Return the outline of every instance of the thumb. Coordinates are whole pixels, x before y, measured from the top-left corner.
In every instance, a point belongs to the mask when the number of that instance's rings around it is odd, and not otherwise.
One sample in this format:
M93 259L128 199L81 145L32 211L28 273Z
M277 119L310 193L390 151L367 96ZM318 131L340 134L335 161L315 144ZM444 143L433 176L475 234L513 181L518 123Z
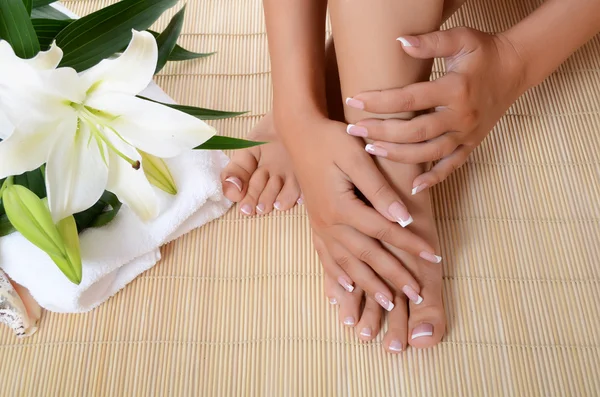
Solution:
M469 50L473 47L474 35L471 29L465 28L453 28L453 29L442 31L436 31L431 33L415 36L402 36L397 39L402 45L406 53L414 58L420 59L441 58L452 57Z

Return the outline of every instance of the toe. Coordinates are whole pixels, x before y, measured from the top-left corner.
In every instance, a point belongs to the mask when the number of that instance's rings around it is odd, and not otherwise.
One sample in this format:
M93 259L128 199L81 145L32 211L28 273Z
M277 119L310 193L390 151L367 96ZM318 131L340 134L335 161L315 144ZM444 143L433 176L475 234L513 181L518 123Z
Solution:
M383 341L384 348L390 353L394 354L398 354L405 350L407 346L408 332L408 310L407 299L403 293L397 293L394 301L395 305L394 309L388 314L388 320L389 326Z
M364 294L360 288L355 288L353 292L348 292L343 290L339 297L339 303L340 307L339 314L340 321L347 327L354 327L358 322L360 318L361 305Z
M430 264L423 262L422 267L420 271L421 275L417 277L422 285L421 292L423 299L422 303L418 305L411 302L409 308L410 312L409 325L409 342L411 346L418 348L426 348L434 346L440 342L445 332L446 326L446 319L442 296L442 277L441 268L437 265Z
M375 300L368 296L365 301L365 305L360 319L356 327L356 331L359 338L363 341L372 341L379 333L381 328L382 308Z
M252 148L241 150L236 152L229 163L221 173L221 180L225 197L226 197L233 202L239 202L244 198L248 186L248 182L255 171L257 167L257 151Z
M286 211L290 209L299 202L301 196L301 192L300 187L294 175L290 174L285 177L284 185L276 200L275 209L282 211Z
M257 214L266 214L270 213L273 209L274 204L277 196L280 192L283 186L283 179L279 176L275 175L271 175L267 184L265 188L258 199L258 203L256 208Z
M324 283L325 295L331 305L336 305L340 302L338 297L342 295L343 289L332 278L325 274L324 279Z
M245 197L240 202L240 210L242 214L250 216L255 214L255 210L258 204L258 199L264 190L269 179L268 172L265 168L258 168L252 175L248 183L247 191Z

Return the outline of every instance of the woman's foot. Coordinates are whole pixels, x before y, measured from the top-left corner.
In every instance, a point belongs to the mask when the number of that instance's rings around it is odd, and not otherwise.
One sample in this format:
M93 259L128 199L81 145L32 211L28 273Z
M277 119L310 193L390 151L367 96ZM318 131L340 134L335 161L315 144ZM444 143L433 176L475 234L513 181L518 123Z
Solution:
M395 291L394 308L388 315L389 326L383 341L384 348L391 353L398 353L406 349L408 345L418 348L431 347L439 343L445 332L446 320L442 296L442 264L433 264L422 259L413 257L393 247L386 245L387 249L402 261L420 284L423 301L418 305L408 301L403 291ZM362 290L356 289L350 294L335 281L326 276L325 284L326 296L340 306L339 318L347 326L354 327L358 338L364 341L372 341L380 331L383 310L371 297L365 297ZM415 221L408 227L415 233L429 240L436 248L439 244L428 191L412 196L410 192L410 184L405 182L416 175L406 175L406 166L385 160L378 160L380 168L392 185L396 187Z
M221 174L221 179L225 196L231 201L239 203L239 211L245 215L263 215L272 212L274 208L283 211L290 209L297 203L301 203L300 194L300 189L284 147L280 142L275 132L271 113L264 116L248 135L248 139L257 141L270 142L260 146L236 151L228 165Z

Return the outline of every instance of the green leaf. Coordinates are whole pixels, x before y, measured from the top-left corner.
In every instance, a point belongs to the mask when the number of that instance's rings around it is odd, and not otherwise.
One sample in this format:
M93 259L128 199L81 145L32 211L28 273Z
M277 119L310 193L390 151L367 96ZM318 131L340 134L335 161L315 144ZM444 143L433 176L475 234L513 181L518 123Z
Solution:
M190 60L207 57L215 54L217 52L205 53L196 53L185 49L176 44L168 58L168 61L185 61ZM160 34L157 32L150 30L146 30L150 33L156 38L158 38Z
M47 50L55 39L57 35L71 23L74 21L69 19L65 20L45 19L32 19L32 23L35 31L37 35L40 45L41 50Z
M104 210L92 223L89 227L100 227L104 226L112 221L118 213L122 205L122 203L118 200L117 196L110 192L105 192L102 197L102 201L106 203Z
M34 170L14 177L14 183L25 187L35 194L40 198L46 198L46 193L45 180L43 175L40 169Z
M16 230L12 225L9 220L7 215L6 214L2 214L1 216L0 214L0 237L3 237L13 233L17 231Z
M65 52L60 66L69 66L79 71L86 70L125 47L132 37L131 30L134 29L140 31L147 29L167 9L175 5L178 0L123 0L75 21L59 33L56 39L57 45Z
M33 3L32 4L32 0L22 0L26 8L28 15L31 15Z
M222 119L231 118L248 113L246 112L236 112L222 111L203 108L182 105L168 104L153 100L142 96L138 96L139 98L164 105L188 114L198 118L202 120L215 120Z
M57 1L58 0L33 0L33 8L37 8L48 5Z
M16 54L20 57L25 59L34 57L40 50L40 46L31 22L29 14L25 5L22 0L0 0L0 38L6 40L12 47Z
M66 20L71 19L71 17L65 14L51 6L47 5L39 7L34 7L31 14L31 18L43 19Z
M185 5L179 12L174 15L166 29L156 39L158 47L158 59L155 74L159 72L166 64L170 55L175 47L183 26L186 7Z
M227 150L240 149L252 147L264 144L266 142L259 142L251 141L240 139L221 136L214 136L201 145L193 149L200 150Z

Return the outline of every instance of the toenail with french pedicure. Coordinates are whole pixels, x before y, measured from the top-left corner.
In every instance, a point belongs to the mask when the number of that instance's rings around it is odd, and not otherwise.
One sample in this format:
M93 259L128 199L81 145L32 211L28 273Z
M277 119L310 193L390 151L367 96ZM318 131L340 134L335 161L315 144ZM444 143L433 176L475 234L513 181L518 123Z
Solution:
M394 340L390 343L389 348L389 350L395 352L400 352L403 350L402 343L396 340Z
M252 207L250 205L246 204L245 204L241 207L240 211L246 215L251 215L252 213Z
M362 101L349 97L347 97L345 102L347 106L357 109L362 110L364 110L364 104Z
M413 330L411 337L412 340L423 337L428 337L433 335L433 326L430 324L421 324L416 327Z
M336 305L338 302L336 298L331 298L330 300L329 298L329 303L332 305Z
M424 190L429 186L426 184L422 184L417 186L412 189L412 195L415 195Z
M376 293L375 295L375 299L383 308L389 312L390 311L394 308L394 304L384 295L381 293Z
M346 131L350 135L358 137L366 137L368 136L368 132L366 128L358 126L351 124L349 124Z
M368 144L365 146L365 150L369 153L376 156L381 157L387 157L388 153L386 150L380 147L376 146L372 144Z
M265 205L261 204L258 204L256 208L257 212L262 213L265 211Z
M276 201L273 205L275 209L278 209L276 210L281 211L281 209L282 207L280 202L278 201Z
M354 287L349 281L342 277L339 277L338 279L338 283L348 292L353 292L354 288Z
M420 253L420 257L432 263L438 264L441 263L443 257L424 251Z
M361 336L366 337L368 338L372 336L371 329L369 328L363 328L360 333Z
M299 205L303 205L304 204L304 200L303 197L301 197L297 200L297 204Z
M344 320L344 324L348 326L353 326L355 323L355 321L353 317L346 317Z
M398 202L395 202L390 205L388 211L390 214L396 221L398 223L403 227L407 227L409 225L413 222L413 218L409 213L405 206Z
M239 178L233 177L229 177L225 179L225 183L226 182L230 183L237 187L240 192L242 191L242 182Z
M421 304L423 302L423 298L411 287L407 285L402 288L402 290L405 294L411 301L417 305Z

